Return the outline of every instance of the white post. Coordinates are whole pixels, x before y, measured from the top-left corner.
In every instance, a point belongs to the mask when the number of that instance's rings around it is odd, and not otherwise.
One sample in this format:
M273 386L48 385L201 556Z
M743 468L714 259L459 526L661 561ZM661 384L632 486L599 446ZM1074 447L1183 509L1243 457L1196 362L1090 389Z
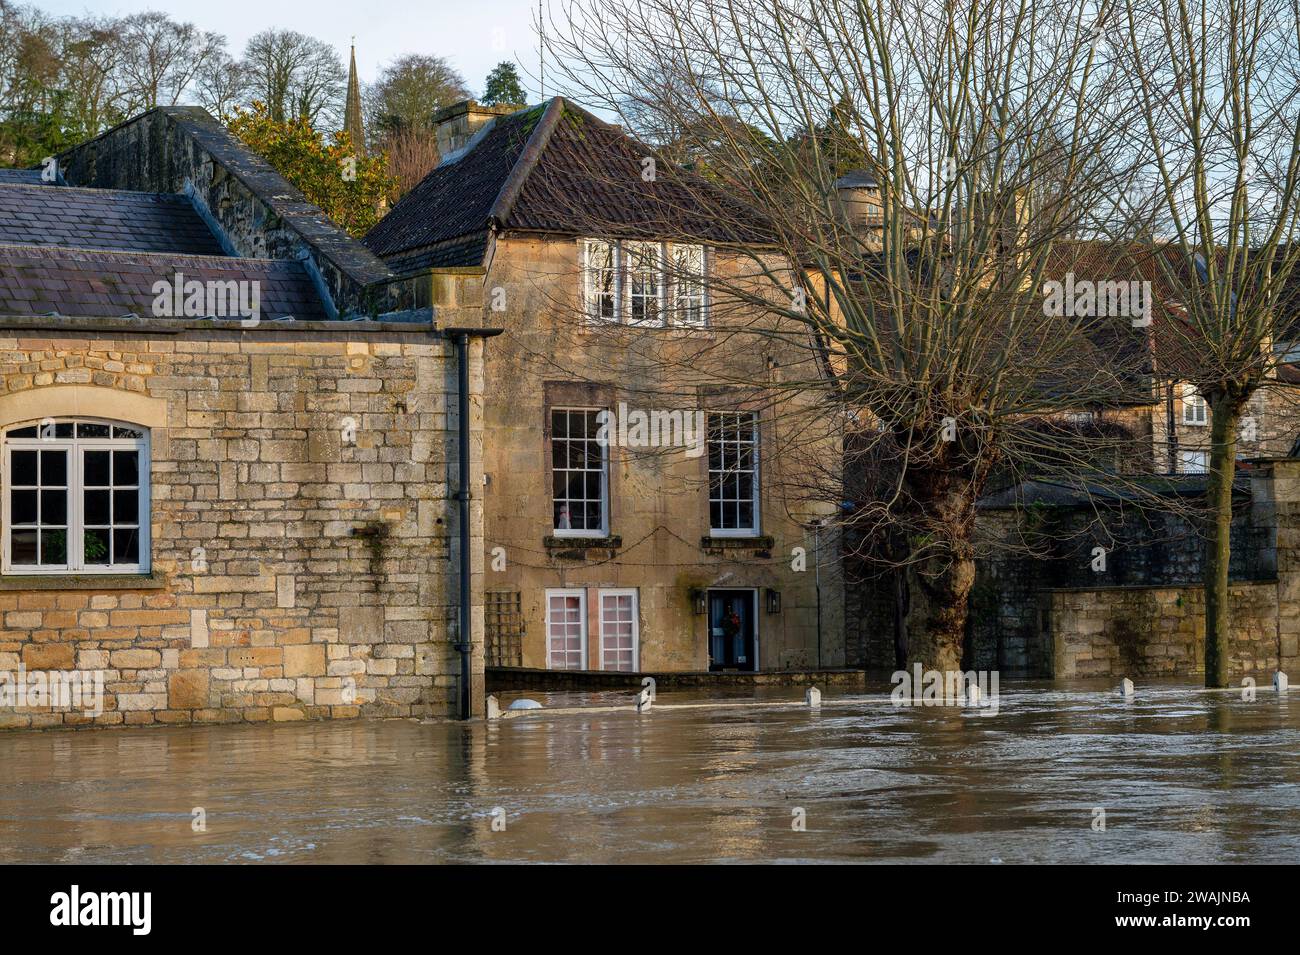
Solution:
M812 709L818 709L821 704L821 691L815 686L811 686L807 688L805 695L805 705Z
M653 700L652 689L648 686L640 690L635 697L635 708L638 713L648 711L651 707Z
M1276 691L1280 694L1284 694L1288 692L1288 675L1284 672L1280 670L1275 672L1273 680L1273 684Z
M490 721L500 719L501 712L499 706L499 701L495 695L489 695L486 700L486 718Z
M1132 699L1135 694L1133 681L1127 677L1122 680L1119 690L1120 695L1126 699Z

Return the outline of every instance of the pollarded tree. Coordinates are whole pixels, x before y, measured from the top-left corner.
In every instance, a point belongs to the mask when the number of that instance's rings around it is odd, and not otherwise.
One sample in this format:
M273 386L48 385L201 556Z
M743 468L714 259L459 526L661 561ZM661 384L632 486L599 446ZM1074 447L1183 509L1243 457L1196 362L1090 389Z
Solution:
M1133 152L1144 159L1144 195L1153 198L1152 227L1143 233L1178 304L1181 321L1166 324L1164 347L1177 354L1185 376L1209 405L1211 431L1205 583L1205 677L1207 686L1227 686L1231 621L1228 603L1231 503L1239 431L1247 405L1258 391L1280 387L1277 371L1299 334L1300 298L1295 295L1300 248L1300 8L1291 0L1128 0L1107 23L1106 40L1130 62L1132 87L1141 100L1141 122L1133 127Z

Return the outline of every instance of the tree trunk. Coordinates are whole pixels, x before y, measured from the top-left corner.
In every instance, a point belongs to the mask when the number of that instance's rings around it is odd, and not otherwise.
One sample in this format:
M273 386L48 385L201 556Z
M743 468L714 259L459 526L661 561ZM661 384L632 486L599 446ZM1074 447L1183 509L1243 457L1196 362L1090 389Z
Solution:
M1205 593L1205 686L1224 687L1228 686L1230 646L1228 587L1233 482L1234 478L1237 434L1243 403L1231 397L1218 397L1211 401L1211 443L1207 490L1208 523L1203 574Z
M943 544L934 554L909 565L907 573L908 604L906 622L908 670L919 663L923 670L954 671L961 669L969 597L975 578L973 535L974 523L974 501L968 494L949 491L930 503L931 513L937 516L933 526L943 530Z

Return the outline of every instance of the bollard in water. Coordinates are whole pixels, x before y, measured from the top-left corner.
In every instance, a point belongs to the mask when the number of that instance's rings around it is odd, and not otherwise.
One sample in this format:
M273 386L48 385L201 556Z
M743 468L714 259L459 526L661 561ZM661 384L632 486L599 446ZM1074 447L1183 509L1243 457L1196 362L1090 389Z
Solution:
M1132 699L1135 694L1133 681L1128 678L1124 678L1121 683L1119 690L1120 695L1126 699Z
M809 708L816 709L820 707L821 703L821 692L816 686L811 686L807 688L805 695L805 703Z
M635 708L638 713L645 712L650 709L653 701L653 695L651 691L651 687L647 686L638 692L635 699Z
M980 686L976 683L972 682L966 687L966 693L965 704L977 707L981 705Z
M1280 694L1288 693L1288 677L1286 673L1280 670L1275 672L1273 680L1274 689Z
M491 721L500 719L500 712L499 701L495 695L489 695L486 700L486 718Z

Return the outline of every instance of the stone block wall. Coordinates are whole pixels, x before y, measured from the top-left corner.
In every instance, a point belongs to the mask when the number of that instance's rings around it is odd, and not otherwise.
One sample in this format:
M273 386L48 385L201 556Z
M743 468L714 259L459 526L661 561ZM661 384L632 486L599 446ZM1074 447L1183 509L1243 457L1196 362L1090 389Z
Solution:
M83 416L128 421L149 428L151 445L152 573L140 576L0 576L0 670L99 670L104 680L104 712L99 715L5 708L0 727L282 720L360 716L454 716L457 677L455 533L456 430L455 363L452 345L436 332L362 323L328 329L202 330L181 328L136 332L0 332L0 428L50 417ZM474 706L480 709L482 689L482 516L478 499L472 503ZM473 473L482 482L482 343L471 343Z
M1091 590L1063 590L1043 594L1052 635L1053 674L1056 678L1190 676L1204 673L1204 590L1196 586L1174 587L1125 587ZM1266 682L1278 666L1277 585L1271 582L1232 583L1229 594L1233 638L1229 671L1234 677L1251 676Z
M1158 587L1071 588L1042 593L1046 624L1044 639L1051 648L1055 677L1152 675L1189 676L1203 673L1204 635L1204 590L1196 584ZM1230 671L1234 679L1249 675L1263 681L1277 668L1294 674L1300 667L1300 459L1279 459L1251 462L1251 523L1268 531L1271 543L1267 564L1276 568L1276 580L1231 582L1229 591L1231 640Z

